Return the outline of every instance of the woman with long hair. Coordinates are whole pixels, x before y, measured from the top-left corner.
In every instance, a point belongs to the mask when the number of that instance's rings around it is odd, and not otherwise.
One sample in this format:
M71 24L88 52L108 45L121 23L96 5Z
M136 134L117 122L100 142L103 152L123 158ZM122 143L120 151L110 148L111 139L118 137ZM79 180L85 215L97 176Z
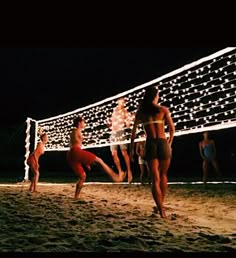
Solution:
M150 175L152 180L152 192L153 198L156 204L162 218L166 218L166 215L163 204L165 196L167 191L168 185L167 173L170 165L171 157L171 147L173 140L175 131L175 127L168 108L164 106L158 104L159 94L157 88L153 86L146 89L143 99L136 113L131 135L131 146L130 157L132 162L134 159L134 142L136 134L136 130L139 123L142 123L146 134L145 157L147 161ZM167 124L169 132L169 138L166 137L165 128L165 123Z

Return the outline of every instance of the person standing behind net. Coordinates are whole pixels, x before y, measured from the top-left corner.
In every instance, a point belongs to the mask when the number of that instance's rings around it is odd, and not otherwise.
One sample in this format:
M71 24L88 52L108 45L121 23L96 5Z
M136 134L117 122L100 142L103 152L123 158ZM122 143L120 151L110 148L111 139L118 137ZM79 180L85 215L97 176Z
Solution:
M139 123L143 124L146 135L146 139L145 154L149 169L150 174L152 181L152 192L153 198L156 204L160 214L161 218L166 218L166 215L163 204L164 200L167 190L168 186L167 181L167 173L170 165L171 157L171 147L173 140L175 131L175 127L168 108L164 106L158 104L159 95L156 87L148 87L145 92L144 97L136 113L131 135L131 146L130 157L132 162L134 159L134 142L136 134L136 130ZM169 139L166 138L164 123L166 122L169 130Z
M39 127L39 132L40 140L41 140L37 145L36 149L31 153L27 159L27 163L33 173L33 178L32 178L30 186L29 191L33 193L33 192L37 192L37 186L39 179L40 174L39 169L40 168L39 163L39 158L44 154L45 150L45 146L48 140L48 137L46 133L43 133L42 129L40 128Z
M78 198L83 185L86 179L86 173L84 167L90 170L92 166L96 165L103 170L116 182L122 182L126 175L123 171L118 175L100 158L94 154L81 148L83 139L82 131L85 127L85 123L84 119L80 116L76 117L73 122L74 127L70 135L70 148L67 154L67 161L70 166L74 172L78 176L78 180L76 184L75 195L73 197Z
M212 165L216 173L219 177L222 177L217 159L216 158L216 150L215 143L213 139L209 139L209 134L207 131L203 133L203 140L199 142L199 151L201 156L203 160L203 183L206 185L208 177L209 167L210 163Z
M141 184L144 184L144 174L146 170L148 174L148 180L149 184L151 183L150 180L149 169L147 163L147 161L145 159L145 145L146 141L144 140L136 143L136 153L138 157L138 162L140 170L140 180ZM145 137L145 134L143 134L142 137Z
M117 102L117 106L114 109L111 118L109 119L108 126L111 127L112 132L111 133L111 142L121 141L125 140L125 128L129 128L130 124L131 116L125 107L125 102L126 102L124 97L120 97ZM126 165L128 177L128 182L131 183L133 178L132 172L131 169L130 158L128 152L127 153L128 145L126 144L112 144L110 147L111 153L115 164L119 174L123 173L122 172L121 163L118 154L118 148L119 146L124 159Z

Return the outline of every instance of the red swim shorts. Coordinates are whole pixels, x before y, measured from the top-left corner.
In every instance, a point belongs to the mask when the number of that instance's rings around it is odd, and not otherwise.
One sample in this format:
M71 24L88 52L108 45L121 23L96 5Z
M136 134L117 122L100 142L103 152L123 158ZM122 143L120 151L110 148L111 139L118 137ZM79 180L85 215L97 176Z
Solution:
M67 161L68 163L71 167L76 175L79 175L84 172L83 166L91 166L94 161L95 161L96 155L88 151L82 149L78 146L73 146L67 153Z

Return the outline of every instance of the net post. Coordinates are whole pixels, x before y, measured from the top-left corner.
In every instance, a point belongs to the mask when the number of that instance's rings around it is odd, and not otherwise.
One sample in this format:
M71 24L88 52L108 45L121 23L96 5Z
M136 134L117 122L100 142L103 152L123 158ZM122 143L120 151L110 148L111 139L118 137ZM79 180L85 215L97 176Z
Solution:
M26 151L25 156L25 162L24 160L25 168L25 173L24 180L27 181L29 180L29 167L27 163L27 160L29 156L30 152L29 145L30 147L30 126L31 126L30 122L30 118L27 118L26 121L26 130L25 147Z

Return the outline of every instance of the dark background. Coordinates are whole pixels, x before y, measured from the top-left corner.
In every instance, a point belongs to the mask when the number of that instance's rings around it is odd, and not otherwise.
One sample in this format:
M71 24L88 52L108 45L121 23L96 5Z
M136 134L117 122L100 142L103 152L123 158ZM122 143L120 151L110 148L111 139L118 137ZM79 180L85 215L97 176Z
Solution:
M1 90L0 113L0 133L1 137L0 164L1 178L13 177L24 175L25 133L26 126L25 121L28 116L37 120L65 113L98 101L135 87L204 57L223 49L228 46L220 47L159 48L48 48L0 48L0 78ZM202 138L202 134L197 133L175 137L173 145L173 156L169 173L169 177L187 178L194 177L201 179L202 163L198 148L198 143ZM211 134L216 143L218 157L222 170L227 177L235 176L235 159L236 147L235 136L236 128L215 131ZM65 162L65 152L47 152L40 159L41 178L45 176L56 177L74 175ZM95 148L91 150L103 158L109 165L114 166L108 146L104 148ZM135 176L139 175L137 164L132 164ZM89 174L91 178L96 172L92 170Z

